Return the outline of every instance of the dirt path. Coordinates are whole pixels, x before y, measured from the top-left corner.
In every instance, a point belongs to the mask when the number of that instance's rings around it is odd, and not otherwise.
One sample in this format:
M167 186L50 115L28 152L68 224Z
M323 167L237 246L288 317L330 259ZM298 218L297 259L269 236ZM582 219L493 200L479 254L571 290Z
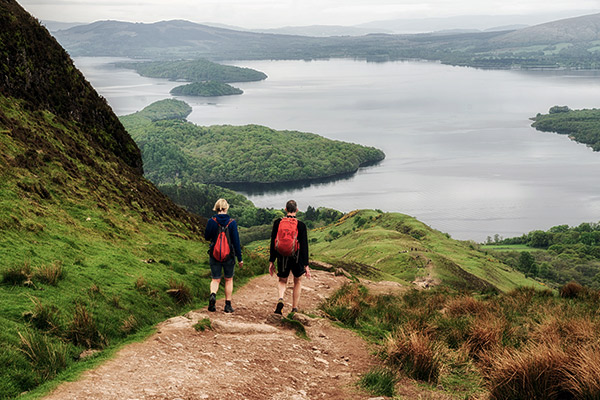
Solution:
M345 282L347 278L320 271L314 271L312 280L305 279L300 308L310 340L301 339L291 330L283 327L272 317L276 299L276 279L267 275L254 279L234 294L233 305L236 311L232 314L223 313L224 300L217 300L217 312L209 313L205 308L161 323L157 332L144 342L127 346L118 352L116 357L94 370L84 373L80 381L63 383L45 399L178 399L185 400L208 399L290 400L321 399L368 399L372 397L355 386L356 380L377 360L369 352L364 341L349 331L337 327L324 318L311 318L305 314L315 315L319 304ZM213 329L198 333L192 326L204 317L211 320ZM288 288L284 315L291 310L291 287Z

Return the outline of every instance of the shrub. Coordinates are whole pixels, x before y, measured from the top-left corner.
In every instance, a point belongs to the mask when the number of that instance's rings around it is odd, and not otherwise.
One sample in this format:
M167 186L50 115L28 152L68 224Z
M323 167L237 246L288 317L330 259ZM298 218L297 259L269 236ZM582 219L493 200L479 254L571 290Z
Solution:
M442 365L439 347L434 344L426 333L422 332L400 330L394 335L388 337L386 352L387 354L387 361L390 365L400 367L409 376L415 379L432 383L436 383L439 377Z
M559 293L562 298L568 298L573 299L579 297L585 293L585 288L581 285L576 282L570 282L560 287Z
M59 340L42 334L27 331L24 334L18 333L20 340L20 349L27 357L31 363L33 368L40 376L42 380L47 380L55 377L58 372L62 370L67 366L69 359L69 350L67 345Z
M362 387L368 391L373 395L378 396L382 396L393 397L395 394L395 385L397 381L396 375L390 369L379 367L375 367L362 376L358 383Z
M64 271L62 267L62 264L59 260L50 265L45 265L38 268L33 272L33 278L37 281L51 285L56 286L59 280L63 278L64 274Z
M192 302L193 298L191 291L184 283L175 281L172 278L169 282L169 288L166 292L174 299L177 304L182 305L187 304Z
M99 331L95 321L91 313L89 313L85 305L81 304L76 304L73 318L68 328L67 337L76 345L88 348L101 348L105 346L107 342L103 335Z

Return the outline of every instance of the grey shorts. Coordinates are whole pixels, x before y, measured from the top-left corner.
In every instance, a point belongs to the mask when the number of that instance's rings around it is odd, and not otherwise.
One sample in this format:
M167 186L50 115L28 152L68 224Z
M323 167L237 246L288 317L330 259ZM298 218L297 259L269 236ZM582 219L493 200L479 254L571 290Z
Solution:
M211 256L209 258L209 263L211 270L211 275L212 279L221 279L223 272L224 278L231 278L234 276L235 258L233 257L228 260L224 262L220 262L215 259Z

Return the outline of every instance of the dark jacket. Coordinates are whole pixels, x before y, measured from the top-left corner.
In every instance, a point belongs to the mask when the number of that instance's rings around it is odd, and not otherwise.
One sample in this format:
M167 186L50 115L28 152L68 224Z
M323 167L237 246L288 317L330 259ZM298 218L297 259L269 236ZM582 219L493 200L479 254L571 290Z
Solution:
M211 246L215 244L219 231L217 223L222 226L226 226L231 218L228 214L218 214L212 217L217 219L216 223L212 218L207 221L205 232L205 239L211 242ZM232 219L230 224L228 228L229 232L229 236L238 262L242 262L242 255L240 241L236 221Z
M308 246L307 229L306 225L302 221L298 221L297 228L298 226L298 240L299 244L298 259L298 264L302 266L307 266L309 262L309 253ZM281 218L274 221L271 235L270 248L270 255L269 262L274 262L277 258L279 261L282 257L275 249L275 241Z

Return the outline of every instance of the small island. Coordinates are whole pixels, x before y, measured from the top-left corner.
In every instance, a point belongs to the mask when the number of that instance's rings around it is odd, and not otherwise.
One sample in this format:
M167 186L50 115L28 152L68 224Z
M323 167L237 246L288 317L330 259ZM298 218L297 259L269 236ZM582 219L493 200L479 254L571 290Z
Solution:
M531 119L535 122L531 125L539 131L550 132L554 132L560 134L566 134L571 139L579 143L585 144L594 151L600 151L600 109L589 109L573 110L566 106L555 106L550 108L548 114L539 114Z
M301 181L305 182L348 175L357 171L360 167L377 163L385 158L385 154L377 148L325 138L316 134L296 131L279 131L260 125L233 126L221 125L206 127L196 125L187 121L184 116L191 111L186 102L170 99L156 102L136 113L119 118L141 150L146 177L157 185L191 185L205 183L224 185L288 183ZM159 120L161 114L165 117Z
M242 90L225 83L210 81L205 82L197 82L175 87L170 92L172 95L181 96L215 97L220 96L237 95L244 94Z
M267 75L262 72L253 69L215 63L204 59L198 59L196 60L162 61L142 62L135 62L115 63L117 67L133 69L141 76L155 78L161 78L176 81L199 82L211 81L224 83L261 81L267 78Z

